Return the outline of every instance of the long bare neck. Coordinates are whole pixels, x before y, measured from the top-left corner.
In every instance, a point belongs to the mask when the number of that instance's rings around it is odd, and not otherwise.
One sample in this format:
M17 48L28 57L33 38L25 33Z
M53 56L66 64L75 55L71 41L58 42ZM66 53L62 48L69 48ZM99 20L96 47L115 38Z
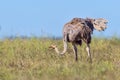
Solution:
M57 54L64 54L67 50L67 41L66 43L63 39L64 49L61 53L55 45L54 49L55 50Z
M58 55L59 53L60 55L60 52L56 46L54 49Z

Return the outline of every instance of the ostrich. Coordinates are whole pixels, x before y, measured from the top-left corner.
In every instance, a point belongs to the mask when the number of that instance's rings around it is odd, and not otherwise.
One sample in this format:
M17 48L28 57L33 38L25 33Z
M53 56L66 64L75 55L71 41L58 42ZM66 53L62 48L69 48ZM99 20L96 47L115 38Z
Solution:
M73 19L64 25L63 30L63 38L64 50L60 53L60 52L57 47L56 45L51 45L50 48L54 49L58 54L64 54L67 50L67 44L68 42L72 43L73 51L75 55L75 59L77 62L78 58L77 49L76 45L80 45L81 46L83 41L85 42L87 47L86 48L87 53L91 63L92 61L90 50L91 37L91 33L92 34L94 29L100 31L104 31L107 27L107 20L106 20L102 18L93 19L91 18L84 18L86 19L82 18L73 18Z

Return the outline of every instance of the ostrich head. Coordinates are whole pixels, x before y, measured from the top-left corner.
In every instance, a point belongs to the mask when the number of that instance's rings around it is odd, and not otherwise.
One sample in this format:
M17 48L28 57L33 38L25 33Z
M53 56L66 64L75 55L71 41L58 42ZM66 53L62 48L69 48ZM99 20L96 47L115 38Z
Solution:
M104 31L107 27L107 25L108 21L102 18L97 18L99 19L94 19L92 22L95 29L99 31Z
M49 45L49 48L54 49L58 46L55 45L51 45L50 47Z

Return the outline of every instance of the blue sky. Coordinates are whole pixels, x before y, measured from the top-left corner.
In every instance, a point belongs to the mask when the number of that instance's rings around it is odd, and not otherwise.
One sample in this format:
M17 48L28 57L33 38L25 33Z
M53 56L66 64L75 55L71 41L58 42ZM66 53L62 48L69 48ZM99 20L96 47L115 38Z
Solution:
M20 35L29 36L55 36L57 37L62 36L62 29L65 23L71 20L72 18L76 17L87 18L85 17L98 18L104 18L108 20L108 28L103 32L94 31L94 35L99 36L110 36L115 35L120 36L120 19L120 0L1 0L0 3L0 27L1 25L0 38L2 38L8 36L22 36Z

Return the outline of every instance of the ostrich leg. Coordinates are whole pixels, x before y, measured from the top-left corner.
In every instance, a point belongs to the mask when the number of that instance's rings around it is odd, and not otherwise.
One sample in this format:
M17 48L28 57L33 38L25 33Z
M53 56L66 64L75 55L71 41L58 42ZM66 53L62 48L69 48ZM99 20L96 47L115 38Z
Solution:
M87 44L86 50L88 54L89 60L90 58L90 63L92 63L92 61L90 49L90 44Z
M73 51L75 55L75 60L78 61L77 49L76 45L74 44L76 43L72 43Z

